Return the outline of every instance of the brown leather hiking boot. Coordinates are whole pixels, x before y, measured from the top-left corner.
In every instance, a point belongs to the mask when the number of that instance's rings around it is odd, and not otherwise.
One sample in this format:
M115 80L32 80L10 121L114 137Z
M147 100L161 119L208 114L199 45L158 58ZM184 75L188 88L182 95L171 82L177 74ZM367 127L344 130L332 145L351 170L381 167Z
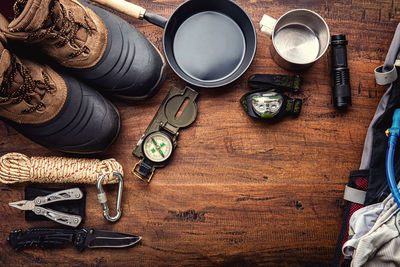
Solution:
M116 110L100 94L65 74L59 74L46 65L41 65L16 56L4 47L5 41L4 35L0 34L0 118L30 139L48 148L73 153L92 153L104 151L117 137L119 130L119 116Z
M15 19L5 27L0 28L9 40L23 42L27 44L34 45L55 60L62 66L68 68L73 74L105 92L112 93L122 98L134 100L150 97L156 93L164 81L166 64L159 51L139 32L130 24L106 10L75 0L17 0L14 5Z

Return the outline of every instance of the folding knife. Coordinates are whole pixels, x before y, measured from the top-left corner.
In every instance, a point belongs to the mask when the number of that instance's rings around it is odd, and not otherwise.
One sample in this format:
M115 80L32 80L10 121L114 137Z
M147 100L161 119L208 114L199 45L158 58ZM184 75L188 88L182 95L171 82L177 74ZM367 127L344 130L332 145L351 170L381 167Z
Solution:
M7 239L11 246L16 250L20 250L27 247L34 247L49 248L69 246L74 245L78 251L82 251L86 248L123 248L132 246L136 244L141 240L140 236L109 231L90 229L92 228L76 229L63 229L41 228L37 228L33 229L29 229L24 232L21 230L16 230L12 231Z

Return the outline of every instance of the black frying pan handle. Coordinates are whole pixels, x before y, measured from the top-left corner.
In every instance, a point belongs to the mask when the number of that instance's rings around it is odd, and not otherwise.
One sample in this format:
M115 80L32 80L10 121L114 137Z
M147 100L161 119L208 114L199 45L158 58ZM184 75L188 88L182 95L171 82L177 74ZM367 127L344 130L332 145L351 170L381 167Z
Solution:
M152 13L146 12L144 15L144 19L153 24L162 28L165 28L166 25L168 21L169 20L159 15Z

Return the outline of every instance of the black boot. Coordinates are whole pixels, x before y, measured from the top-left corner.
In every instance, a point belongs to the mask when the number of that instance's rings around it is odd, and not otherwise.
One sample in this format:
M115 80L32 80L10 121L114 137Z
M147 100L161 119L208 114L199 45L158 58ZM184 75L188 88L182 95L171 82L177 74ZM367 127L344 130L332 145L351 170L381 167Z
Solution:
M30 139L48 148L65 152L86 154L104 151L118 136L120 125L120 119L117 110L97 92L73 78L65 74L59 74L49 67L16 56L4 47L5 39L0 33L0 118Z

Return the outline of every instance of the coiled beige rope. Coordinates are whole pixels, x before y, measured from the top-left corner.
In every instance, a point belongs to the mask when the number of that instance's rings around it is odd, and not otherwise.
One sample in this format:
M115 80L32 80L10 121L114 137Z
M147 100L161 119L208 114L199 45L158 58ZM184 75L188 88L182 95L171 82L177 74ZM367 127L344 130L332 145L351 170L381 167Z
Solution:
M111 174L106 176L103 181L104 184L111 184L118 183L118 178L113 175L111 171L119 171L123 176L123 167L114 159L110 159L101 161L97 159L79 159L59 157L28 157L22 154L16 153L10 153L0 157L0 182L7 184L19 183L28 181L38 183L79 183L96 184L98 177L108 172Z

